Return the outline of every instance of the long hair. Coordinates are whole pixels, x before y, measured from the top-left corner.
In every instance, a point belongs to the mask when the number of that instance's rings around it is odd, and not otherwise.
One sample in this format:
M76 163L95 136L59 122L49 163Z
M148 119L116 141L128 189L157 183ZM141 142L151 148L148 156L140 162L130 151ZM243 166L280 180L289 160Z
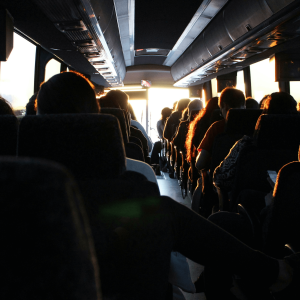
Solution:
M185 147L187 151L187 161L190 162L195 155L194 143L195 136L199 133L205 133L211 124L209 123L212 113L214 110L219 108L218 105L218 97L215 97L210 99L207 103L206 107L200 111L193 121L190 122L187 136L185 144ZM199 132L199 129L201 129L201 132Z

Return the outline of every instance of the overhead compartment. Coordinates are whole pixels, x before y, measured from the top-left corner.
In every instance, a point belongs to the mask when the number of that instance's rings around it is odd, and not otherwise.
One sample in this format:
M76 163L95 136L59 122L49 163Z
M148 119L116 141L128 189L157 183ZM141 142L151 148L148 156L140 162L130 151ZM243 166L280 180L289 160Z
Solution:
M204 36L202 33L195 41L192 45L188 50L190 50L193 60L199 65L203 64L205 61L211 57L211 55L208 50L204 42Z
M206 70L210 71L209 66L205 69L205 65L213 59L218 59L219 55L225 55L224 49L234 43L238 43L242 42L244 36L251 40L250 34L254 29L258 30L258 26L290 4L295 3L295 0L230 0L223 8L212 20L202 32L198 36L192 44L174 64L171 68L171 73L175 82L192 73L194 62L197 64L197 68L203 68L204 72L196 73L199 75L207 73ZM236 63L265 50L258 47L242 48L241 50L233 48L232 54L226 54L228 57L222 59L222 65L230 65ZM188 77L185 82L189 81ZM215 67L219 70L218 66ZM270 47L269 45L266 49Z
M223 14L219 13L215 19L210 23L204 31L204 41L206 46L208 50L211 55L215 55L216 54L231 43L233 41L228 34L228 33L224 25Z
M226 6L223 12L224 18L224 23L227 30L233 41L237 39L267 19L272 16L272 12L270 8L264 0L243 0L241 5L241 0L233 0Z
M296 0L265 0L269 6L273 13L276 13L289 4L295 1Z

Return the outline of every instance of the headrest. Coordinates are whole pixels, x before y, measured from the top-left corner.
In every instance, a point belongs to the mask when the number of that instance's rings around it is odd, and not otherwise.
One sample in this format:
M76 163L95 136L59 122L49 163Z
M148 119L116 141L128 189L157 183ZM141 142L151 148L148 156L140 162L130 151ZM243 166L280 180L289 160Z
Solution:
M190 122L193 121L198 114L201 110L202 109L193 109L190 114L188 119Z
M119 121L123 138L124 139L124 143L128 143L128 132L126 124L126 120L125 117L124 112L122 109L114 108L101 108L100 111L101 114L107 114L114 115Z
M9 155L13 156L16 155L17 141L18 124L18 120L15 116L11 115L1 115L0 118L0 139L1 143L0 150L0 155L3 156Z
M95 259L92 240L76 185L66 169L55 163L30 159L0 158L0 167L1 209L0 213L1 231L1 270L5 275L2 280L1 293L1 299L39 299L43 298L52 299L97 299L97 293L95 277L98 273L97 266L93 264Z
M125 152L118 119L112 115L96 114L62 114L60 115L49 115L25 116L20 123L19 136L18 155L21 156L43 158L58 162L66 166L72 172L76 179L105 179L114 178L125 172Z
M262 110L258 109L230 109L227 114L227 119L225 133L230 134L240 134L245 135L252 136L254 132L256 123L258 118L261 114Z
M298 150L300 142L300 116L297 114L282 114L278 115L261 115L258 120L255 128L256 134L257 146L262 149L277 149Z
M220 109L215 109L212 113L210 119L210 124L212 124L217 121L219 121L223 119L224 119L221 113Z

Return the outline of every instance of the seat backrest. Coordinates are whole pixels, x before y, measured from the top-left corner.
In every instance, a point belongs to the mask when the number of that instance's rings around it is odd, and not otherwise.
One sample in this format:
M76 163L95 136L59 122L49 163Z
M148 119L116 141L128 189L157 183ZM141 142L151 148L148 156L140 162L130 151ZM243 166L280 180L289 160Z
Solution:
M1 143L0 150L0 155L3 156L9 155L11 156L15 156L16 154L17 144L17 140L18 124L19 124L18 120L15 116L9 115L1 115L0 118L0 139Z
M298 151L277 149L272 150L264 149L259 149L255 146L249 146L241 150L237 161L236 170L232 191L230 204L231 210L235 211L237 204L237 199L240 192L245 189L251 189L268 193L272 188L267 179L268 175L267 170L273 170L277 172L286 164L293 161L296 161L298 157Z
M122 109L112 108L101 108L100 111L101 114L110 114L116 116L119 121L123 138L124 139L124 143L128 143L128 136L129 136L125 117L124 112Z
M19 134L18 155L21 156L43 158L58 162L69 168L77 179L103 179L114 178L125 172L125 152L118 119L112 115L96 114L63 114L59 115L51 115L25 116L20 123Z
M145 160L143 151L141 147L135 143L131 142L130 142L126 144L125 143L126 158L128 158L144 162Z
M266 236L264 240L264 252L272 256L281 259L285 244L291 244L296 251L300 251L299 231L300 229L300 208L299 193L300 171L300 162L292 162L282 167L278 173L276 183L273 194L273 202L272 209L266 230Z
M93 244L78 190L74 181L66 169L55 163L30 159L0 158L0 171L1 208L0 215L1 245L0 254L2 258L1 263L1 271L6 275L2 278L0 295L1 299L90 299L97 300L97 293L100 294L96 287L95 272L98 276L98 267L95 263L96 259L94 255Z
M252 136L254 132L256 123L258 119L261 114L262 110L258 109L230 109L228 112L227 116L227 120L226 124L225 133L230 134L238 134Z
M230 109L227 115L227 120L225 129L225 133L221 134L215 138L212 154L211 167L210 165L211 175L215 169L223 160L228 154L230 150L238 140L242 138L244 135L253 136L254 131L257 120L263 110L255 109Z
M256 136L257 146L262 149L298 149L300 142L300 116L297 114L285 114L280 115L261 115L257 122L255 130L256 130Z

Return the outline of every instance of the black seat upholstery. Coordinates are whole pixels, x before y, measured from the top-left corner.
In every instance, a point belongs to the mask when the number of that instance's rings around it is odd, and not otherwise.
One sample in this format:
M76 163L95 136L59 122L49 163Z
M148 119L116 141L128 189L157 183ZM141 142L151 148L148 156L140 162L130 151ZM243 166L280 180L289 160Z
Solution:
M90 235L82 205L76 186L72 178L65 168L54 163L29 159L0 158L0 167L1 210L0 214L1 230L1 270L5 275L1 281L0 299L57 299L61 300L70 299L78 300L83 299L97 300L101 296L98 288L100 283L95 280L95 272L98 280L98 266L94 264L96 260Z
M270 214L270 218L266 223L264 227L267 227L263 250L269 255L279 258L283 258L284 248L285 244L291 244L296 251L300 251L300 243L299 239L300 221L299 214L300 210L299 193L300 171L300 162L292 162L282 167L277 176L277 182L273 194L273 202L272 213Z
M282 166L292 161L296 161L298 157L298 151L292 150L273 149L275 150L259 149L254 146L250 146L241 150L237 163L235 177L230 200L230 211L236 211L237 205L237 199L240 192L245 189L250 189L260 191L267 193L272 189L267 179L267 170L273 170L278 172Z
M245 135L252 136L254 132L256 123L262 111L258 109L230 109L227 115L227 121L224 133L216 137L213 148L211 165L210 169L212 174L215 169L222 161L227 155L234 144Z
M0 129L1 127L0 134L1 145L0 148L0 155L2 156L11 155L9 156L14 156L16 155L17 143L18 121L16 117L11 115L1 115L0 118Z
M123 110L115 108L101 108L100 111L101 114L107 114L114 115L119 121L123 138L125 144L128 143L129 140L128 139L129 135L126 123L125 115Z
M116 117L110 115L98 114L63 114L61 115L51 115L27 116L22 119L19 130L19 136L18 155L22 156L43 158L53 160L62 164L72 171L77 179L105 179L114 178L125 172L125 153L119 123Z
M263 115L258 119L256 127L256 132L257 146L261 149L285 149L289 150L294 149L298 149L300 142L300 117L298 114L286 115Z

